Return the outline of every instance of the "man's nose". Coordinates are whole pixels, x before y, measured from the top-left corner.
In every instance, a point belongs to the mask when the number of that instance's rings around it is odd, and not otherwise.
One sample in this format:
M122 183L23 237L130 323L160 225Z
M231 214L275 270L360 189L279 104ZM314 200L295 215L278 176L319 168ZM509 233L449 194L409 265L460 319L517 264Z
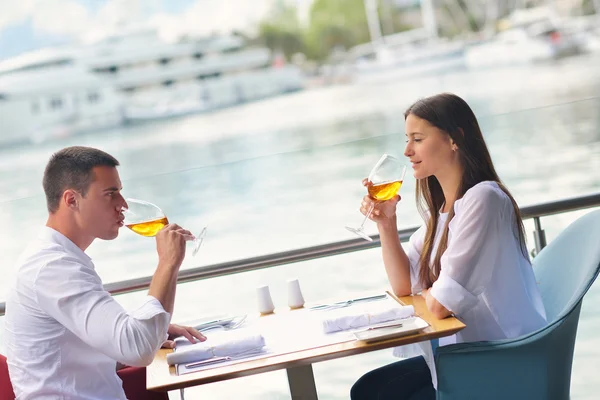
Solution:
M121 211L124 207L124 209L128 209L128 205L125 199L122 195L119 195L120 199L118 207L119 211Z

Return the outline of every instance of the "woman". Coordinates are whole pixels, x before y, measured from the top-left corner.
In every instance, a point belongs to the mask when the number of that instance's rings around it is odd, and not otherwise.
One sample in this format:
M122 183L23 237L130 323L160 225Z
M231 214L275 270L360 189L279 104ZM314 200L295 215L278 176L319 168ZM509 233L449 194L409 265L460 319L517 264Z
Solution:
M476 118L468 104L458 96L444 93L417 101L405 113L407 143L404 154L410 159L416 180L417 204L426 224L410 237L407 253L403 249L398 238L395 212L399 197L375 205L371 218L376 222L380 235L385 268L394 293L399 296L421 293L429 309L439 319L455 314L467 326L448 342L440 341L440 345L456 342L484 341L512 338L531 332L546 325L545 313L526 249L524 228L517 204L497 175ZM429 369L423 357L416 357L391 364L367 373L356 382L351 391L351 399L435 399L435 391ZM365 215L374 200L365 196L360 211Z

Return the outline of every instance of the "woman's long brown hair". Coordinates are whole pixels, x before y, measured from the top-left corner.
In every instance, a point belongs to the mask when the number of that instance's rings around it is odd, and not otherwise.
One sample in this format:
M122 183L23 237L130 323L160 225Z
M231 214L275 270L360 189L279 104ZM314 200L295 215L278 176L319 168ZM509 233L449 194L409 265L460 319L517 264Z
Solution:
M427 121L450 136L456 145L463 172L456 199L461 199L470 188L483 181L495 181L510 199L513 205L519 242L524 256L528 258L525 240L525 232L520 212L516 202L510 193L500 180L495 170L487 147L475 115L469 106L462 98L450 93L444 93L419 100L409 107L405 113L405 119L411 114ZM435 255L432 262L431 260L440 213L445 201L444 193L440 184L435 176L430 176L426 178L417 180L416 189L417 206L421 214L426 221L426 230L424 243L420 257L420 264L419 281L423 288L430 288L440 274L441 266L441 258L448 245L448 226L454 215L454 207L450 208L447 220Z

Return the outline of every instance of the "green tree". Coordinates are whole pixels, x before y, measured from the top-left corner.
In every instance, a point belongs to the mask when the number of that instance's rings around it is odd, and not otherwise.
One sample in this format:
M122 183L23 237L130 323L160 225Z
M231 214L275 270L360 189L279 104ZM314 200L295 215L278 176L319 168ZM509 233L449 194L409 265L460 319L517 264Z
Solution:
M283 1L276 2L272 12L260 24L258 28L258 37L252 42L262 44L274 51L283 53L288 59L292 55L299 52L304 53L308 59L322 61L328 58L332 51L342 49L346 50L357 45L369 42L370 38L365 8L364 0L314 0L309 11L309 25L305 27L301 26L298 20L296 8ZM378 0L380 16L388 21L386 34L395 33L389 31L411 29L401 20L402 9L393 6L392 0Z
M258 31L258 42L276 52L282 52L288 59L294 54L300 52L305 52L304 33L298 21L295 7L280 5L273 10L269 17L260 23Z
M326 58L332 50L339 47L347 49L358 44L365 43L370 40L364 4L363 0L315 0L311 6L310 15L310 25L306 33L305 40L308 58L322 60Z

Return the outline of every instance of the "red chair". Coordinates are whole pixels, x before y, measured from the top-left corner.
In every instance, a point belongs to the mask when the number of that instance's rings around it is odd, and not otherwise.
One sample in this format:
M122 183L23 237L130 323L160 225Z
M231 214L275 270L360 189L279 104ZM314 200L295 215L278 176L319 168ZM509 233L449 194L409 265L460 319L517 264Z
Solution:
M146 389L146 368L125 367L117 372L123 382L123 387L127 397L130 400L168 400L168 393L151 392ZM14 400L15 398L11 382L10 381L6 359L3 355L0 355L0 400Z
M169 400L168 394L165 392L154 392L146 390L146 368L131 367L127 367L118 371L118 374L123 382L123 387L128 400Z
M14 400L15 398L11 382L10 381L6 359L3 355L0 355L0 400Z

